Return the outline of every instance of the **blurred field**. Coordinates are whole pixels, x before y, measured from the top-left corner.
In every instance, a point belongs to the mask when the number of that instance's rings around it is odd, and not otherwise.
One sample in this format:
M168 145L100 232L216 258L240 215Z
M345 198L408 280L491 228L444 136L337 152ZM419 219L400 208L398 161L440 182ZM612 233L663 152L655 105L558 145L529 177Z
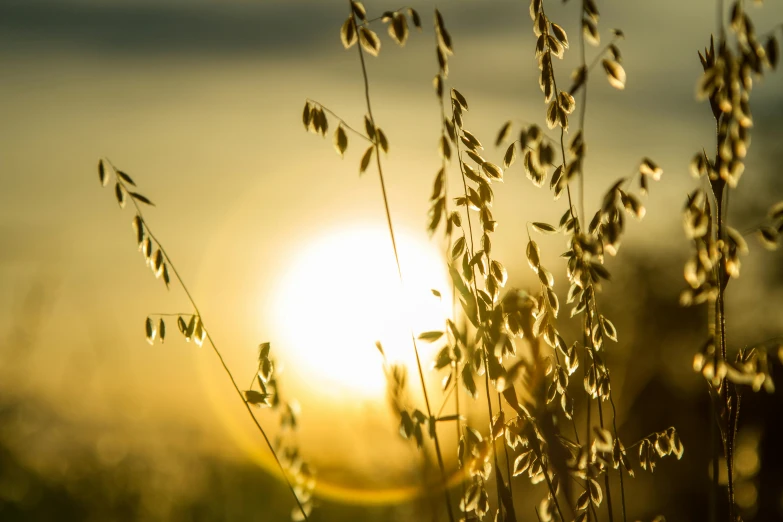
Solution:
M319 470L321 498L314 520L430 520L440 505L418 493L425 462L400 436L382 395L367 396L339 387L340 375L317 380L297 367L315 351L336 350L342 340L331 332L320 345L293 342L276 317L281 282L313 244L356 224L384 231L376 178L357 176L355 148L342 163L328 144L302 130L300 115L308 95L361 122L361 76L338 40L344 5L319 2L129 2L0 0L0 340L0 520L287 520L291 506L288 490L270 474L270 460L210 353L176 339L152 347L143 340L143 321L149 312L180 312L187 302L152 279L134 248L130 219L98 186L95 163L104 154L134 175L158 206L148 214L192 286L229 362L243 381L253 376L257 344L268 340L284 366L284 390L302 405L300 444ZM646 221L632 224L604 302L623 340L612 360L624 441L675 424L686 448L682 462L663 462L652 477L645 473L629 485L629 511L638 519L701 520L708 491L708 405L703 381L690 367L704 332L692 330L705 319L676 305L689 246L682 232L680 211L692 182L687 169L693 151L710 142L709 108L694 99L699 49L712 28L711 2L607 2L603 27L622 26L628 87L620 96L603 84L591 91L588 205L598 205L603 187L634 169L640 156L655 156L667 174L651 191ZM544 108L537 84L527 6L517 2L438 2L448 17L456 45L450 80L471 97L471 128L490 140L505 119L540 120ZM436 69L430 34L413 34L404 51L390 46L371 68L377 114L393 144L388 164L391 207L400 229L416 243L438 248L424 233L430 186L437 168L438 113L430 83ZM744 399L738 460L738 502L753 506L746 520L783 520L782 433L775 417L783 406L780 364L774 370L777 392ZM749 227L781 194L783 75L777 73L755 88L753 143L743 184L731 204L737 228ZM783 266L779 255L754 246L743 264L743 283L728 293L729 335L734 348L779 335L783 326ZM511 286L528 287L536 283L524 260L523 226L530 219L557 221L560 212L529 184L520 168L496 191L496 251L509 269ZM560 237L543 240L548 265L562 273ZM315 295L307 305L312 316L329 312L330 296ZM783 19L783 6L769 1L759 22ZM361 354L365 364L381 378L380 360ZM519 481L519 498L537 501L529 485ZM429 17L433 3L415 6ZM365 2L373 10L398 7ZM552 14L570 20L558 4Z

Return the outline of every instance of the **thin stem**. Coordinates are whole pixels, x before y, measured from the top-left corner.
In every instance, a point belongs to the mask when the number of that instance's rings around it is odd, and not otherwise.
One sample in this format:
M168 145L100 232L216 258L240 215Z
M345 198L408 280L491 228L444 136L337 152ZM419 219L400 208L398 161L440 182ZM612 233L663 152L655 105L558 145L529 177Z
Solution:
M592 427L591 422L591 396L588 394L586 398L586 406L587 410L586 417L586 439L585 448L589 448L590 444ZM584 334L583 338L584 348L584 353L583 357L584 361L583 365L585 378L587 378L589 370L587 366L588 356L588 345L589 339L587 334L586 321L586 316L583 325ZM589 478L591 476L589 464L586 471ZM598 520L597 514L595 514L595 520ZM591 364L594 364L592 360L591 358ZM589 522L589 512L588 514L588 522Z
M611 491L609 475L608 471L604 473L605 485L607 496L607 504L609 519L610 522L613 522L614 519L613 514L613 510L611 496ZM604 428L604 423L603 416L601 399L599 397L598 403L599 421L602 430ZM616 432L615 435L616 438Z
M590 72L597 66L601 59L604 55L614 43L618 41L619 37L615 36L604 48L600 51L586 68L585 85ZM584 33L580 31L581 37L582 42L584 42ZM583 58L582 63L583 67L585 63Z
M507 475L509 479L509 491L511 488L511 481L512 473L509 453L505 438L505 433L503 433L502 445L503 445L506 462L506 467ZM500 391L497 395L498 400L499 408L501 414L504 414ZM513 504L513 495L511 495L512 506Z
M455 395L455 405L457 417L457 441L458 445L462 435L462 424L460 414L460 403L459 398L460 396L458 383L459 381L459 373L457 370L457 365L454 366L455 378L457 382L457 389ZM457 462L460 468L459 473L462 492L461 499L464 499L466 494L466 488L461 463Z
M258 374L261 370L261 361L259 361L259 365L258 365L256 374L251 378L251 382L249 386L248 385L248 390L252 389L252 388L256 381Z
M492 438L492 421L493 415L489 385L488 366L487 355L483 352L483 356L485 367L485 383L490 430L490 438ZM465 198L468 199L468 193L466 177L461 157L459 139L455 140L457 149L456 155L460 168ZM470 215L470 209L466 206L466 214L468 225L470 251L469 253L472 258L475 249L472 228L472 221ZM477 288L477 282L475 270L475 265L471 265L473 289L473 296L475 300L477 312L479 308ZM498 467L497 455L494 449L495 443L493 438L492 445L496 476L499 481L502 480ZM455 129L455 134L459 130L454 113L454 102L453 99L451 103L452 113L452 123ZM502 500L500 490L500 483L497 487L498 501L498 509L502 509Z
M542 464L546 481L550 492L561 520L565 520L558 501L553 485L549 476L548 470L548 466L544 459L543 460L543 455L539 448L534 445L534 450Z
M503 479L498 466L497 452L495 450L496 443L492 431L492 422L493 416L489 383L488 356L484 350L485 378L485 386L487 398L487 403L489 416L490 438L492 442L492 450L494 463L494 467L497 481L502 481ZM498 509L501 513L501 519L503 519L502 514L503 508L502 497L500 488L502 484L498 483L496 488L498 499ZM475 276L474 278L474 285L475 283Z
M710 393L710 421L711 425L710 432L710 445L712 456L711 464L712 468L712 487L710 491L710 522L717 522L717 516L719 509L719 493L720 489L719 476L719 441L720 437L719 426L719 418L717 412L717 406L713 403L713 399ZM719 317L720 315L718 299L714 304L713 313L714 317L708 326L713 336L719 335ZM717 347L714 351L714 359L713 363L716 373L718 367L721 355L721 350ZM711 392L712 384L708 382L708 393ZM716 134L719 132L716 120ZM714 194L716 199L717 202L717 195Z
M506 460L506 467L507 471L509 492L511 487L511 479L512 475L509 455L507 446L505 442L505 438L501 438L501 442L503 447ZM497 391L498 407L499 415L504 418L503 404L501 398L501 393ZM497 476L496 478L503 481L503 477L498 466L497 453L493 452L495 455L495 463ZM488 402L491 407L491 401L489 398L489 375L488 366L485 372L488 398ZM515 512L513 505L513 495L509 495L510 497L511 509ZM489 254L487 254L487 258L488 266L492 264ZM492 424L490 421L490 436L494 437L492 430ZM487 362L488 355L485 351L485 365ZM493 450L495 447L495 442L493 437ZM490 419L492 418L490 407ZM499 485L498 487L498 493L500 493ZM504 510L507 506L503 506Z
M621 498L623 521L626 522L626 506L623 475L622 470L622 464L618 468L620 476L621 494ZM616 408L613 399L612 391L610 385L608 396L613 412L612 422L615 440L618 438L618 433L616 419ZM610 521L613 521L613 512L611 500L611 492L608 471L605 475L605 482L607 490L607 501ZM598 402L599 420L601 428L604 429L604 425L601 398ZM594 314L598 316L597 305L594 298L592 303ZM593 355L593 361L595 358L594 348L591 343L590 348ZM609 373L607 368L606 378L610 381ZM606 354L603 361L605 366L607 365L606 358Z
M719 467L718 440L719 435L718 428L718 420L714 405L710 404L710 445L712 456L711 462L712 474L712 488L710 488L710 503L709 518L711 522L717 522L718 502L718 491L720 490L719 479ZM710 401L713 399L710 396Z
M580 445L578 432L575 419L573 415L571 415L572 426L573 426L576 443ZM559 358L558 349L553 350L555 357L557 366L560 367L561 363ZM549 311L548 313L555 313L551 310L551 306L548 303L548 301L544 301L546 306ZM544 286L542 282L541 286L543 291Z
M448 167L445 155L441 154L441 168L444 176L443 191L443 198L444 204L443 213L446 217L446 235L445 256L448 260L452 241L453 227L450 221L448 206ZM457 417L456 428L456 437L458 446L462 436L462 420L460 415L459 360L456 360L452 367L454 383L455 409L455 413ZM441 136L447 136L446 117L444 106L444 94L443 83L445 79L441 76L440 69L437 76L440 78L440 86L438 100L438 104L440 116ZM461 492L460 500L464 500L466 493L466 489L463 471L462 467L462 463L458 461ZM452 281L452 317L456 317L456 286ZM439 45L437 30L434 32L436 48ZM455 346L459 344L459 339L455 336ZM446 401L444 398L444 406Z
M623 465L621 461L618 467L620 480L621 498L621 502L623 521L626 522L627 518L626 511L627 513L626 505L624 485L623 470ZM618 430L616 421L617 413L616 406L610 393L609 399L612 409L612 421L616 439Z
M726 362L727 356L725 314L725 290L727 282L726 262L725 256L721 251L718 269L717 326L721 360ZM731 422L727 422L727 428L724 442L727 470L729 506L729 520L733 520L734 500L733 453L732 427ZM725 214L727 207L723 201L728 192L728 187L724 184L721 190L719 190L720 196L717 200L718 239L722 240L725 236ZM725 378L720 386L720 396L728 411L730 405L729 381Z
M579 131L584 139L587 93L589 72L598 62L609 47L608 46L598 54L589 67L586 66L586 44L584 35L584 31L579 31L580 51L580 63L585 76L581 85L582 93L582 98L579 110ZM586 220L585 200L584 189L585 184L584 179L584 167L579 172L579 196L582 219ZM608 472L605 473L605 485L607 492L607 502L610 522L613 520L613 516L611 498L611 491ZM591 409L590 398L588 394L587 399L587 445L589 448L591 431L590 413ZM587 350L588 340L586 329L587 316L585 316L584 330L585 330L584 336L585 350ZM586 2L582 0L580 14L580 20L584 17ZM601 426L603 427L601 404L599 399L598 403L599 409L599 417L601 421ZM625 521L625 510L624 491L623 494L623 520ZM593 514L597 521L597 514L593 509ZM585 374L587 374L587 367L585 364ZM622 470L620 470L621 478L622 485ZM616 429L615 427L615 437L617 437ZM592 365L595 365L593 357Z
M611 492L608 471L605 475L605 484L607 491L607 501L609 518L610 522L613 522L613 511L611 499ZM621 497L623 518L624 522L626 521L626 511L624 485L621 466L619 466L621 489ZM608 396L613 409L613 429L615 440L618 436L616 421L616 410L613 399L611 387L610 385ZM598 402L599 422L601 429L604 429L604 424L601 399L599 396ZM596 299L593 297L592 304L593 313L596 317L598 315ZM589 347L593 360L592 364L595 365L595 348L590 342ZM585 342L588 343L587 333L587 329L585 326ZM607 368L606 373L606 379L610 382L609 373ZM606 356L604 356L604 366L606 366ZM585 316L585 321L587 320L587 316Z
M582 134L582 139L584 139L585 120L587 96L588 71L585 67L586 61L586 44L584 36L584 31L579 31L580 37L580 53L581 67L583 68L585 76L582 87L582 101L579 108L579 130ZM583 221L586 220L584 197L584 175L583 168L579 175L579 193L581 213ZM583 19L586 6L585 0L582 0L581 5L580 20ZM603 54L602 52L599 56Z
M380 20L386 15L382 15L371 19L366 20L366 24L369 24L376 21ZM403 10L408 8L408 6L403 6L391 12L399 12Z
M374 140L373 145L375 149L375 154L385 212L399 278L402 285L404 284L395 236L391 216L380 157L381 150L378 140ZM448 490L447 478L438 436L434 429L433 437L438 463L440 469L446 503L450 522L455 522ZM419 352L415 336L411 329L411 338L413 346L424 399L428 417L432 418L432 414ZM364 83L366 104L370 123L376 128L372 111L369 90L369 81L362 47L359 43L357 47L359 55ZM355 14L350 14L355 31L359 32Z
M444 174L443 191L443 199L444 203L443 214L446 219L447 239L445 251L445 256L448 260L451 246L452 233L453 229L449 221L450 217L448 209L448 185L447 164L445 155L441 154L441 168ZM441 84L441 95L439 99L439 105L441 124L441 132L442 136L447 136L445 113L443 94L443 88ZM456 303L455 288L452 281L452 315L453 317ZM437 43L437 34L436 41Z
M578 445L582 444L580 442L580 437L579 437L575 419L573 415L572 416L572 425L574 430L575 440L576 444Z
M306 101L313 104L318 105L321 109L330 114L339 121L342 126L349 130L358 136L364 139L370 143L373 143L373 140L360 131L357 130L352 127L344 120L334 112L327 107L320 103L314 100L307 98Z
M718 267L718 288L719 290L717 300L717 332L719 340L720 355L721 359L725 361L727 357L727 352L725 335L725 312L724 297L726 282L725 258L722 253ZM717 234L719 240L723 240L725 236L724 215L725 207L722 197L717 198L717 219L718 227ZM723 190L719 191L721 196L728 190L724 184ZM721 385L721 390L725 390L725 385Z
M549 62L553 85L555 102L556 104L559 96L559 91L557 87L553 64L551 57L551 49L549 45L549 38L546 37L547 51L550 56ZM575 222L575 231L578 233L580 229L580 225L578 217L575 214L573 206L571 193L570 184L566 186L570 213ZM561 125L560 134L560 140L561 154L564 171L566 166L566 157L564 143L564 129ZM545 16L543 1L541 7L541 13ZM548 24L545 32L548 37Z
M616 36L597 54L588 67L586 63L586 45L584 31L579 31L580 51L580 63L584 76L581 87L582 91L582 98L579 110L579 131L584 139L588 81L590 72L598 63L601 58L619 37ZM586 221L585 199L584 190L585 183L584 178L584 168L582 168L579 175L579 197L582 219ZM619 467L623 521L626 522L626 511L623 472L622 474L622 465ZM605 476L605 483L607 491L607 502L610 522L613 520L613 515L609 477L607 472ZM590 419L590 397L587 396L587 443L589 447L591 426ZM609 397L613 410L613 419L614 435L617 439L616 410L610 388ZM584 333L585 353L588 348L587 317L585 316ZM598 401L600 425L603 429L603 418L601 400ZM583 19L586 8L586 0L581 1L580 20ZM595 359L592 345L590 345L593 366L595 366ZM554 81L554 71L552 71L553 83ZM574 232L579 232L577 227ZM585 364L585 374L587 369Z
M210 345L217 356L224 370L258 430L261 434L275 461L282 474L291 493L294 497L297 505L305 520L309 519L307 513L300 501L290 480L268 436L253 412L243 393L217 347L205 323L197 305L188 288L184 282L171 258L166 251L163 245L157 238L146 220L140 207L134 198L128 197L134 206L137 214L142 222L149 237L154 240L171 269L174 276L183 289L195 313L201 322L203 330ZM115 176L117 181L122 187L126 194L130 192L125 183L119 176ZM109 161L113 171L118 172L115 166Z
M440 407L437 414L436 413L436 418L439 418L446 406L451 395L454 391L457 386L458 381L455 380L455 383L450 386L448 390L443 399L443 402Z

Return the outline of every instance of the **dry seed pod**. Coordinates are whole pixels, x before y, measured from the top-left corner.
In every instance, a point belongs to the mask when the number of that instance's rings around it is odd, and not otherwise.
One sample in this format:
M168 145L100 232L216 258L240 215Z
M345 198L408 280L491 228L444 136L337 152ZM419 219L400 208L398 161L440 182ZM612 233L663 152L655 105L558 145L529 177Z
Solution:
M343 157L348 145L348 140L347 135L341 123L335 131L334 142L335 148L340 156Z
M605 59L601 61L607 76L607 78L611 86L622 91L625 87L626 79L626 74L624 69L618 62L611 60Z
M582 24L584 34L588 42L597 47L600 43L600 35L598 31L596 23L592 20L588 19L583 19Z
M381 47L381 43L376 33L366 27L359 27L359 39L363 49L373 56L378 56Z
M516 144L512 143L508 148L504 155L504 159L503 163L506 170L515 162L516 158Z
M389 21L388 31L391 38L397 42L401 47L405 45L408 37L409 31L406 18L404 14L398 12L393 14L393 15Z
M551 31L555 39L559 42L562 47L566 49L569 47L567 35L565 31L558 25L554 23L550 23Z
M349 48L356 43L357 39L355 28L353 21L351 17L347 18L341 27L340 36L345 49Z

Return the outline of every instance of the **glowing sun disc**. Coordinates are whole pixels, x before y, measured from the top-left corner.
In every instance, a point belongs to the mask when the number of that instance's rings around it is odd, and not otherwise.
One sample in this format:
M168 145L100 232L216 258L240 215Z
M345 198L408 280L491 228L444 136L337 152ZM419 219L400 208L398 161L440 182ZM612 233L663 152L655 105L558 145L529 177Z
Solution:
M273 296L275 325L288 353L285 358L300 379L321 394L341 396L360 394L365 397L383 397L386 387L381 356L375 346L376 340L381 342L388 359L412 365L415 361L411 343L411 329L417 334L424 330L442 329L450 308L444 263L435 246L399 232L397 240L405 284L403 289L398 275L388 231L378 227L349 227L322 235L305 246L287 270ZM440 300L431 291L434 287L443 293Z

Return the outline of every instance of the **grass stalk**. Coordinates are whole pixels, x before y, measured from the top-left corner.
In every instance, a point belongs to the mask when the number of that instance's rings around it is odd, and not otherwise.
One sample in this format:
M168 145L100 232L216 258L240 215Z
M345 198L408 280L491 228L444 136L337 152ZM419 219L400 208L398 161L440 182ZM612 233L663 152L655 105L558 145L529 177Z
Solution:
M626 504L624 483L623 468L621 463L618 468L620 482L621 498L621 506L622 512L623 522L627 522L627 511ZM616 417L617 419L617 412L615 404L613 398L610 393L609 399L612 410L612 421L615 437L617 437L617 431L618 433Z
M571 214L575 221L575 231L578 233L580 229L580 223L578 217L575 213L573 205L570 184L566 188L569 207ZM566 158L564 142L564 130L561 125L559 142L561 151L562 166L565 171L566 163ZM552 61L550 59L550 68L554 90L554 97L557 98L560 92L557 87L556 78ZM552 51L548 37L546 43L547 51L551 54ZM541 12L545 15L544 3L542 0L541 7ZM548 25L545 33L549 36Z
M228 377L234 389L238 395L257 429L260 433L284 479L288 488L295 500L298 508L305 520L309 519L308 515L295 490L269 437L252 410L243 393L239 387L231 371L225 361L204 321L196 302L164 246L155 235L145 218L141 209L135 198L128 198L134 206L136 212L144 226L149 237L154 240L171 269L175 279L180 284L196 315L200 320L206 337L213 351L218 358L224 371ZM116 176L116 180L122 187L126 194L131 192L124 181L120 176ZM115 172L117 172L116 167L109 162Z
M557 498L556 492L549 476L547 460L544 460L543 454L537 444L534 445L534 450L541 461L544 471L544 475L547 485L560 518L560 520L565 520L564 516Z
M609 521L612 522L614 521L612 500L610 482L609 475L608 471L604 473L604 481L606 490L607 504L608 513ZM599 424L602 430L604 428L604 424L602 403L602 399L599 398L598 402Z
M718 343L720 355L720 359L723 363L727 362L726 330L725 319L725 291L728 280L725 256L722 253L718 267L718 294L716 303L717 309L716 318L718 322L716 331L718 336ZM724 435L724 448L727 471L728 498L729 504L728 509L729 521L733 521L734 499L733 460L731 422L728 422L726 431ZM720 241L726 237L724 213L728 211L723 201L728 190L723 183L717 196L717 235ZM730 420L731 418L730 384L728 379L723 379L720 385L719 392L723 407L727 410Z
M590 395L586 394L586 437L585 448L589 448L590 446L592 427L591 418L592 408ZM583 360L586 364L583 364L585 378L587 378L588 372L588 368L586 363L588 359L588 345L589 339L586 330L585 322L582 327L585 331L583 340L584 346L584 351ZM587 470L588 479L591 476L589 464ZM596 522L598 519L597 514L594 512ZM588 522L589 522L589 514L588 512Z
M376 164L379 176L385 213L400 283L404 286L402 271L391 215L382 167L380 145L377 139L372 141L375 151ZM450 522L455 522L448 487L448 482L437 430L434 430L433 437L438 463L440 469L446 505ZM414 333L411 330L411 337L424 399L428 417L432 419L432 413L419 351ZM369 81L362 45L357 45L361 65L367 110L369 119L375 129L375 124L370 97ZM359 30L355 15L351 14L351 18L357 35Z
M586 51L585 32L579 30L580 66L585 76L581 89L581 102L579 106L578 129L584 140L588 88L590 71L604 51L600 52L588 69L586 61ZM586 220L585 208L584 179L584 168L579 172L579 191L580 205L582 218ZM620 477L621 493L621 502L623 522L627 522L626 505L622 464L618 468ZM605 476L605 484L607 491L607 502L610 522L613 520L611 492L608 471ZM609 398L613 413L612 421L614 437L618 437L616 418L616 409L610 387ZM580 12L580 22L585 15L587 5L586 0L582 0ZM589 448L590 426L590 396L587 400L588 406L588 438L587 443ZM600 426L603 428L603 417L601 399L598 400ZM584 342L587 347L588 336L585 330Z
M493 413L491 401L491 395L489 383L489 375L487 354L484 351L483 356L485 367L485 387L487 399L487 406L489 418L490 436L492 440L492 447L494 462L494 467L497 484L498 508L502 513L503 506L500 485L503 481L502 473L499 468L497 456L495 440L492 436L492 425ZM460 170L464 193L465 198L468 199L468 190L466 177L462 163L459 139L455 140L457 160L460 166ZM469 208L466 211L466 217L468 224L468 228L470 255L471 258L475 251L472 224ZM471 265L473 293L477 310L479 309L478 292L475 265ZM459 129L454 112L454 100L451 101L452 113L452 122L456 133Z
M579 130L584 137L586 110L588 81L589 77L589 72L586 67L586 44L584 36L584 31L579 31L580 53L580 65L586 77L582 86L581 101L578 108L579 112ZM579 199L582 219L586 221L585 206L585 198L584 189L585 185L584 174L583 170L579 175ZM581 0L580 21L584 15L586 4L586 0Z

